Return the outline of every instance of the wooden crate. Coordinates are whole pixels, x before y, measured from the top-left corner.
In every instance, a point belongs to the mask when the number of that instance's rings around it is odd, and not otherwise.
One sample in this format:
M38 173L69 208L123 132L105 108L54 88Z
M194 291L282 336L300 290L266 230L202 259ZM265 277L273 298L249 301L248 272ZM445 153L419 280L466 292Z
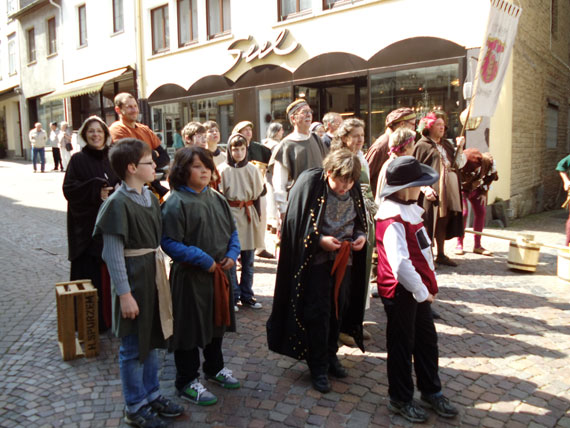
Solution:
M90 280L79 280L75 281L56 283L56 296L58 323L58 341L64 362L81 357L92 357L98 355L99 351L98 306L98 300L97 291Z

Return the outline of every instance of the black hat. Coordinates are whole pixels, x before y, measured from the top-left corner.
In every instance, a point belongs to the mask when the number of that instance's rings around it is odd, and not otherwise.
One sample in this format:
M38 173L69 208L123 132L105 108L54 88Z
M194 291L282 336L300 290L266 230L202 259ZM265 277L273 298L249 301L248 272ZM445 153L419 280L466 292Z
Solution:
M402 189L419 186L430 185L439 180L439 174L432 168L419 162L412 156L402 156L396 158L388 165L386 173L386 183L380 195L381 198L388 196Z

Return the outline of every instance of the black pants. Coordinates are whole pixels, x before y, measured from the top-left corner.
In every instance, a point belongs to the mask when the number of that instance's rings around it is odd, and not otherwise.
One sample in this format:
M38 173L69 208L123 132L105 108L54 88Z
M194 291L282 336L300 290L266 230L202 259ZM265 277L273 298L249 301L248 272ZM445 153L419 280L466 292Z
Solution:
M388 321L387 326L387 338L389 394L391 400L407 402L412 400L414 389L412 377L412 355L413 357L418 389L424 394L429 395L441 391L441 384L438 373L438 352L437 335L429 302L418 303L411 294L399 283L396 289L396 293L393 299L382 298Z
M338 350L338 340L341 322L341 318L348 296L349 284L351 276L351 266L347 266L339 294L339 319L336 318L334 298L334 278L330 273L334 262L330 261L325 263L311 266L304 294L304 321L306 329L308 349L307 362L312 376L327 374L329 363L337 359L336 354Z
M57 147L52 147L52 151L54 163L54 170L58 170L59 169L63 171L62 161L61 156L60 149Z
M176 375L175 385L177 389L181 389L199 376L200 360L199 347L189 350L174 350L174 358L177 372ZM203 350L204 363L202 368L204 373L210 376L214 376L224 367L224 363L222 351L222 338L213 338L212 342L205 346Z

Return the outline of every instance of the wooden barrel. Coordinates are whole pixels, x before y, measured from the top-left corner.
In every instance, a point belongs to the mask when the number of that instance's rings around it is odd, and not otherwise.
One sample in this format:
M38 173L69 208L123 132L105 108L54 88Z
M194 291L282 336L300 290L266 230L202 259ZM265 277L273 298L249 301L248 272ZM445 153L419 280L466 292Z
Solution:
M510 269L519 270L531 272L535 272L538 263L540 251L540 246L523 242L520 239L516 242L510 242L507 264Z
M558 250L557 271L557 275L560 279L565 281L570 282L570 250Z

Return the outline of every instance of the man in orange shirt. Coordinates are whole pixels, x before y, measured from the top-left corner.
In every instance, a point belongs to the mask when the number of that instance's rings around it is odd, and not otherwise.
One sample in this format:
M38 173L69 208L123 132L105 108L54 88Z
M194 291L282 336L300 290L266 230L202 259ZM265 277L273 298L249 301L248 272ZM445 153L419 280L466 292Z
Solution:
M137 122L139 111L138 104L134 96L129 93L124 92L116 95L114 99L115 111L119 116L119 120L115 121L109 128L113 142L115 142L123 138L136 138L148 144L153 151L153 160L159 164L159 153L158 149L162 142L155 133L146 125ZM161 197L169 191L160 184L160 180L156 180L150 185ZM163 165L157 165L157 167L162 167Z

